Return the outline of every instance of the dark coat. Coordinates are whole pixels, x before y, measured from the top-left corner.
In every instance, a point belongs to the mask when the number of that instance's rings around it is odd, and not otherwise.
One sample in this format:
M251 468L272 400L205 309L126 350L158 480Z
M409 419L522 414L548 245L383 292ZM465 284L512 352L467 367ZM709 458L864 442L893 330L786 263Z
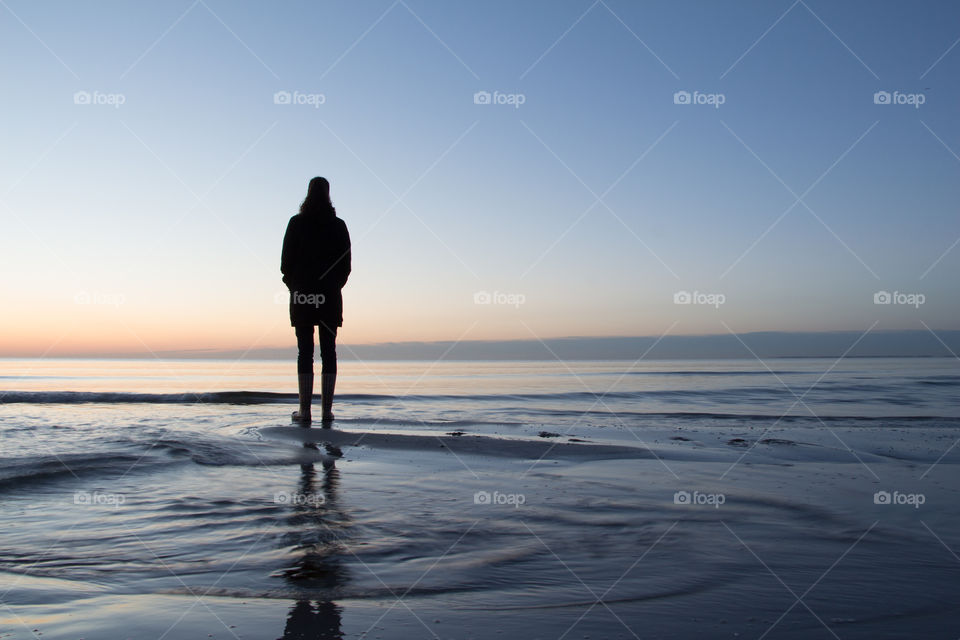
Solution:
M351 271L351 247L349 234L345 223L334 214L306 213L294 215L289 221L284 238L281 262L283 280L290 292L290 317L292 326L324 324L331 327L343 325L341 289L345 284Z

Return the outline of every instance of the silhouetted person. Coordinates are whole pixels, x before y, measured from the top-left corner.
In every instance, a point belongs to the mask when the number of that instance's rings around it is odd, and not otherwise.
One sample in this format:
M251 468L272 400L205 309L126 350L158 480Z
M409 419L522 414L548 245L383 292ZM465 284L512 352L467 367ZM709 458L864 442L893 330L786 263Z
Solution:
M330 184L324 177L314 177L309 183L307 195L300 207L300 212L290 219L284 236L281 264L283 280L290 292L290 318L298 341L298 369L299 410L292 414L293 421L310 424L313 386L314 326L318 327L318 339L322 364L321 383L322 421L333 421L332 405L337 371L335 344L338 327L342 326L342 289L351 271L351 248L349 234L345 223L337 216L329 195Z

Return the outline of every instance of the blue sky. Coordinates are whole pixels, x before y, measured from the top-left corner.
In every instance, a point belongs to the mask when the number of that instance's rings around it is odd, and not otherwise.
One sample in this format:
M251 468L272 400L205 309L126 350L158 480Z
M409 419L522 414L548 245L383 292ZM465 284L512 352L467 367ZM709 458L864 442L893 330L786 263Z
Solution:
M355 271L345 292L345 342L718 333L765 330L956 329L960 183L960 128L957 123L960 7L950 2L442 2L30 2L4 0L0 15L5 100L0 207L7 231L0 237L7 316L2 351L10 354L281 346L292 342L278 271L281 235L313 175L329 177L335 203L353 235ZM873 304L877 291L923 294L923 304ZM723 304L674 304L680 291L722 295ZM523 104L474 104L479 91L521 95ZM322 105L274 103L278 91L322 96ZM877 91L922 97L923 104L874 104ZM721 96L722 105L674 103L677 92ZM482 291L513 294L522 304L475 304ZM124 104L74 104L77 91Z

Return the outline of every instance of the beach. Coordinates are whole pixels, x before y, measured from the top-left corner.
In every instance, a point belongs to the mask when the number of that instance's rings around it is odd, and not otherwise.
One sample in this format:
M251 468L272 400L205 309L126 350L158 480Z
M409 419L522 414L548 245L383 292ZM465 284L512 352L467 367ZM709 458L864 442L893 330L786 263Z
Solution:
M344 363L333 429L290 425L289 362L4 361L0 477L0 637L5 638L638 638L838 638L953 637L960 615L957 454L960 374L953 359L780 360L532 363Z
M0 187L3 327L0 331L0 640L714 640L960 640L960 180L960 2L538 0L489 2L398 0L319 2L97 2L0 0L5 122Z

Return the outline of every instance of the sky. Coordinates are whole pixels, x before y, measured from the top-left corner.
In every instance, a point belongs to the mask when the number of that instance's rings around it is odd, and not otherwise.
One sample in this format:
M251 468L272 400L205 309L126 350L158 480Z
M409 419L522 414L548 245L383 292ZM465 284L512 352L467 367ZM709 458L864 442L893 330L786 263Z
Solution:
M960 118L960 6L954 2L798 1L721 2L380 0L332 2L62 2L1 0L0 19L4 127L0 133L0 296L3 306L0 356L38 356L286 347L295 343L278 266L283 232L315 174L329 178L333 201L352 235L354 269L346 288L341 343L482 340L543 340L572 336L645 336L780 332L916 330L934 332L960 329L956 277L960 263Z

